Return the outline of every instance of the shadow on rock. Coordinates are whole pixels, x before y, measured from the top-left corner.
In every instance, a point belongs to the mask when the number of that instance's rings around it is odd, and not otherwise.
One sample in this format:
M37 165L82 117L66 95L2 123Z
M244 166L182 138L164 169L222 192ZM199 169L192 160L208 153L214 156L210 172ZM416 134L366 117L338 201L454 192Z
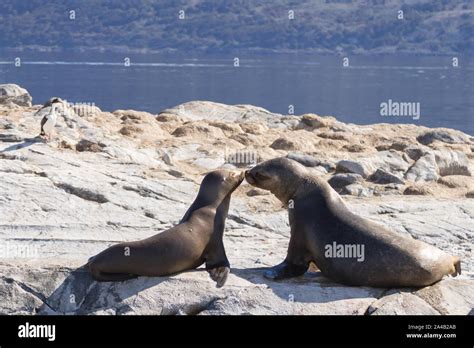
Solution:
M168 277L143 277L121 282L98 282L94 280L86 267L82 266L71 272L46 300L44 305L38 310L38 314L42 315L53 314L76 314L80 315L91 314L97 311L104 311L108 309L113 309L116 314L121 314L129 311L129 305L121 303L125 300L136 295L142 291L157 285L166 280Z
M3 153L17 150L25 148L33 145L37 143L43 142L43 140L41 138L37 137L33 138L28 138L24 139L22 143L18 144L12 145L2 150L0 153Z
M378 297L386 290L384 289L365 287L355 287L347 286L337 283L322 275L321 272L307 272L302 276L289 279L276 281L268 279L263 276L264 271L268 269L267 267L258 268L238 269L233 268L231 272L235 275L257 285L261 284L265 285L272 290L274 294L284 300L294 300L294 302L313 303L324 303L342 300L373 297Z

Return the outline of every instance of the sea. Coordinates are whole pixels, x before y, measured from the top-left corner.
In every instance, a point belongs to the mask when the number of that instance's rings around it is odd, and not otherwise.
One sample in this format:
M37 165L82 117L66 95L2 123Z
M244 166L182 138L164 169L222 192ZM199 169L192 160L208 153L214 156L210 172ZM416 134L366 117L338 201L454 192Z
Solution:
M347 55L341 54L325 55L302 52L268 53L241 52L232 54L160 53L60 52L0 51L0 83L15 83L27 89L33 97L34 104L42 104L54 95L73 103L91 103L106 111L121 109L135 109L157 114L162 110L191 100L204 100L230 104L252 104L276 113L301 115L307 113L335 116L340 121L358 124L387 123L408 123L425 126L454 128L474 136L474 58L466 56L436 56L407 54Z

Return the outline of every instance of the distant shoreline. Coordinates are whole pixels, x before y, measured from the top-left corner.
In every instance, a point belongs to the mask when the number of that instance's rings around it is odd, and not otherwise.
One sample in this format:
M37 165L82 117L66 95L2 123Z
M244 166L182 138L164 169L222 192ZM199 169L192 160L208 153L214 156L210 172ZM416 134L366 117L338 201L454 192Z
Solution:
M436 52L425 50L398 50L394 47L389 47L385 49L364 50L360 49L342 49L338 50L318 49L306 49L302 50L280 49L252 48L223 50L224 49L194 49L190 50L176 49L162 49L158 50L145 48L135 48L119 46L93 47L76 47L72 48L62 47L40 46L23 46L21 47L6 47L0 48L0 54L5 53L27 52L36 53L92 53L115 54L160 54L193 57L197 57L215 55L231 55L254 54L263 56L276 54L287 55L304 55L338 56L343 57L348 55L357 56L391 56L395 55L410 56L426 56L439 57L450 56L471 57L473 52L456 52L452 51Z

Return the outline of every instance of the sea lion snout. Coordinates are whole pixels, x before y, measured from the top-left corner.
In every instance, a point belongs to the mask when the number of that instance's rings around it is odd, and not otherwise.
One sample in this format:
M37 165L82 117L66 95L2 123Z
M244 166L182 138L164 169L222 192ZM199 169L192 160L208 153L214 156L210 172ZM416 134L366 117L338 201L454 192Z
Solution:
M244 175L246 180L249 184L254 185L256 184L256 181L252 174L248 170L244 172Z

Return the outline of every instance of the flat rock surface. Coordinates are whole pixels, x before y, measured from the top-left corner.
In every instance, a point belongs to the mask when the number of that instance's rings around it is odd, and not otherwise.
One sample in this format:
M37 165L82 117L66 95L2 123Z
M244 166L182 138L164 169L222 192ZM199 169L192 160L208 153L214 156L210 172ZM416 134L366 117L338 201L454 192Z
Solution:
M434 136L430 129L411 125L381 125L360 126L340 123L333 118L310 114L303 117L277 115L254 106L234 106L205 102L190 102L155 115L130 110L107 113L96 108L80 116L73 112L58 118L54 139L47 143L37 137L41 117L34 115L40 106L0 105L0 314L7 314L371 314L472 314L474 305L474 261L472 255L474 232L474 201L467 193L473 191L471 176L458 174L452 181L433 164L429 171L438 171L439 180L426 182L430 189L415 195L403 195L404 190L418 184L407 179L404 184L377 184L361 178L359 184L371 197L341 196L355 212L414 238L425 241L462 258L463 274L422 289L385 289L343 286L324 277L316 270L291 280L275 282L263 278L263 269L281 262L286 255L289 233L287 213L274 197L243 183L233 195L224 237L224 241L232 270L226 285L218 290L203 268L167 277L141 278L119 283L96 283L81 266L92 256L114 243L141 239L168 229L179 221L194 198L204 173L217 168L230 168L242 170L256 162L294 152L292 143L277 149L270 147L279 138L295 141L296 151L317 174L329 179L336 174L336 164L343 159L357 162L370 174L379 169L401 178L416 162L403 151L409 145L421 146L425 152L450 151L463 154L463 173L469 174L473 164L473 137L443 128L442 136ZM348 152L355 148L360 152Z

